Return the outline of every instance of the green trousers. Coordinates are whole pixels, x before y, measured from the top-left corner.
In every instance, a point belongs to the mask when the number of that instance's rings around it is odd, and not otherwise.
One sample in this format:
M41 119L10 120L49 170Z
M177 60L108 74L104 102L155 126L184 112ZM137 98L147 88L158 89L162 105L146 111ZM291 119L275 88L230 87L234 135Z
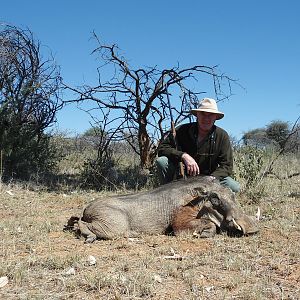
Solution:
M177 168L176 167L167 157L163 156L156 158L156 165L157 169L158 177L160 184L164 184L169 182L173 180L175 175L175 172L177 172ZM225 186L230 188L232 191L236 193L240 191L240 184L231 177L229 176L220 179L220 183Z

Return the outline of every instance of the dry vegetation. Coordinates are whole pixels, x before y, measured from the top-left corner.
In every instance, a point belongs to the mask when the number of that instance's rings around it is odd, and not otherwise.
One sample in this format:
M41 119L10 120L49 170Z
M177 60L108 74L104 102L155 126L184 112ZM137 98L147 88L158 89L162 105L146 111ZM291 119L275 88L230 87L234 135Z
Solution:
M17 185L0 185L1 224L0 277L8 276L8 284L0 288L0 299L246 299L300 299L300 241L299 222L300 204L299 200L300 186L300 176L281 182L273 177L264 180L264 197L258 201L262 212L261 229L259 234L247 237L237 238L219 235L212 239L193 239L184 237L162 236L143 236L138 239L120 239L112 241L97 241L93 244L86 244L71 233L62 231L70 215L81 212L83 206L96 197L106 197L105 193L84 192L80 191L68 192L50 192ZM248 213L254 214L258 205L246 199L245 193L241 193L239 199ZM88 256L96 257L96 264L89 263Z
M88 181L92 176L99 188L99 182L107 189L107 181L116 189L145 187L143 180L149 173L135 173L125 165L121 166L131 152L125 147L116 160L112 148L102 147L107 145L105 138L111 138L108 133L129 132L122 138L139 138L137 149L141 165L151 166L150 154L156 150L145 124L161 124L161 110L165 111L163 117L169 117L164 97L167 87L177 86L183 96L181 109L189 111L188 107L198 96L182 84L185 80L199 74L214 76L215 92L223 97L224 79L228 84L231 95L231 79L211 67L196 66L182 70L175 68L161 71L155 68L132 70L117 53L115 46L98 45L95 50L105 62L99 68L113 66L112 81L100 85L96 87L68 88L79 95L76 100L96 98L97 116L101 126L97 136L86 135L75 139L58 135L51 141L58 153L48 146L48 136L42 131L54 122L54 116L61 106L58 94L62 84L59 71L52 58L43 60L39 52L40 45L30 31L4 25L2 32L1 81L1 138L0 222L1 235L0 258L0 299L190 299L300 299L300 253L299 213L300 175L287 179L291 174L299 174L299 160L286 157L275 167L269 170L269 175L280 174L276 177L261 179L257 174L262 170L263 154L250 150L250 155L237 161L240 172L236 175L248 180L242 183L244 188L238 199L249 214L253 214L259 204L262 212L259 234L241 238L236 238L221 234L212 239L197 239L169 236L142 236L137 239L126 238L110 241L97 241L93 244L86 244L72 233L63 231L64 226L71 215L80 213L84 205L96 197L106 197L108 193L87 192L78 188L80 180L87 184L80 186L91 188ZM40 174L50 171L55 158L59 158L57 174L49 180L55 192L36 185L2 184L1 180L9 180L13 174L18 178L24 178L38 181ZM120 115L111 122L108 107L122 108ZM265 138L265 129L250 131L250 137ZM118 92L129 97L124 103L131 104L123 109L118 100ZM129 95L132 85L141 91L138 98L134 92ZM131 101L139 102L134 110L128 113L128 107L133 107ZM99 164L93 164L95 155L102 159ZM103 123L119 127L108 130ZM157 127L153 132L163 133L163 127ZM181 110L177 120L186 113ZM287 124L281 123L281 130ZM118 74L124 78L114 78ZM284 150L285 143L279 146Z

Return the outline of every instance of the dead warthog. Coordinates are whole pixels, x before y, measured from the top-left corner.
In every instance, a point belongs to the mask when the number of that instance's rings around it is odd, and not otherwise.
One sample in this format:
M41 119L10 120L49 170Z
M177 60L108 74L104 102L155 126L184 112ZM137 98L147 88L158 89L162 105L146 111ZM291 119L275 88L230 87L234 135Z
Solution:
M218 229L225 230L231 233L246 234L254 233L258 231L257 223L253 218L246 215L238 205L235 200L234 195L229 189L220 185L218 181L213 179L209 176L199 176L197 177L191 177L185 180L178 180L149 191L121 196L116 196L98 199L92 202L85 208L81 217L71 217L66 228L76 227L82 235L86 237L86 242L93 242L96 238L103 239L111 239L123 236L131 237L135 237L142 233L151 234L164 234L172 231L175 235L189 233L199 237L213 237Z

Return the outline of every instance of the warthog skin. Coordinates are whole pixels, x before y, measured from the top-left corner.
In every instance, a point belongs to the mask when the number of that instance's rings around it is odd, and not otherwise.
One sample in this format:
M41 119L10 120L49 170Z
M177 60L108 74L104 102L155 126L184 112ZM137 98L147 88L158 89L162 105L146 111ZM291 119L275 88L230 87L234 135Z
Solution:
M96 238L103 239L113 239L119 237L135 237L142 233L149 234L164 234L171 231L176 235L183 233L192 233L196 236L203 237L212 237L215 233L217 228L225 227L233 222L233 227L243 234L258 232L257 227L253 220L244 214L235 201L234 194L227 188L220 185L218 181L213 179L209 176L198 176L171 182L152 190L128 195L108 197L94 200L84 210L81 218L73 217L69 220L68 226L78 222L78 227L81 234L86 237L86 242L93 242ZM239 225L240 221L246 225Z

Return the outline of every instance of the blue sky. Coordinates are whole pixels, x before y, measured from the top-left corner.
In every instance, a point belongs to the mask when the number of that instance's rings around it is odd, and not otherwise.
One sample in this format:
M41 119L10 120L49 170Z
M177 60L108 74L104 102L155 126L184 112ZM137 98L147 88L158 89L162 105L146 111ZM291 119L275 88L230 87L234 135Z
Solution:
M299 34L300 24L300 1L294 0L255 0L249 1L227 0L204 1L200 0L172 1L154 0L148 1L126 0L105 1L95 0L76 1L66 0L36 1L13 0L1 3L0 21L24 28L28 27L39 41L51 50L61 68L64 81L72 85L79 85L84 82L91 83L95 81L97 63L94 56L89 55L97 45L91 38L91 32L95 31L102 41L110 44L115 42L121 48L125 56L134 67L157 66L162 69L173 67L179 63L182 68L195 65L219 66L220 70L238 81L245 89L234 87L234 95L227 101L219 104L219 109L225 113L225 117L216 123L233 136L240 138L244 132L267 125L273 120L287 121L292 124L300 114L300 38ZM67 130L70 134L81 133L90 127L88 115L73 106L65 107L59 114L57 128L61 130ZM205 90L206 86L201 86L199 90Z

